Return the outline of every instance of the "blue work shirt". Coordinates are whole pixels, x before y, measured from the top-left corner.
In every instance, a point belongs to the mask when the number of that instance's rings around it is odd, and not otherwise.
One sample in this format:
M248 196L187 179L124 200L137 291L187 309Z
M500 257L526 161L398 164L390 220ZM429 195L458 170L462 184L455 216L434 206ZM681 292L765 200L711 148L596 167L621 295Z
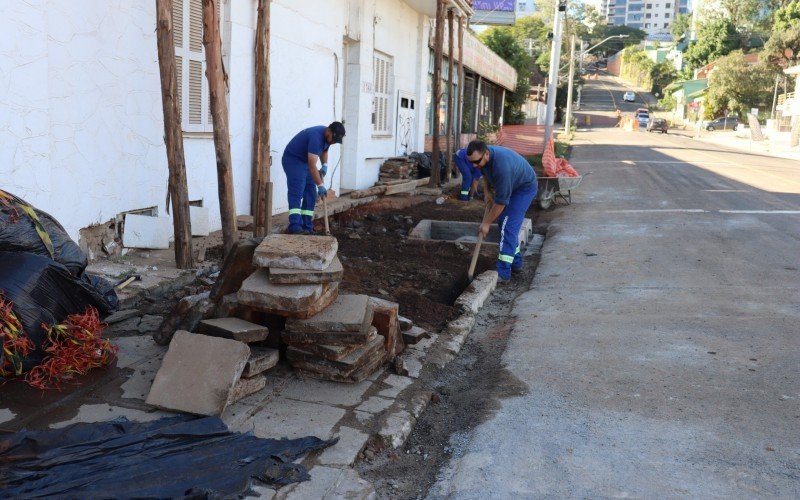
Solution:
M483 174L480 169L476 168L473 164L469 162L466 151L466 148L461 148L456 153L456 160L457 166L462 173L462 176L465 172L469 172L473 181L481 178Z
M323 125L306 128L294 136L284 150L284 157L288 157L299 160L307 164L308 160L308 154L313 154L319 156L324 152L328 150L329 145L325 139L324 132L327 127Z
M524 157L509 149L501 146L488 146L490 157L486 165L482 167L482 171L495 191L494 200L497 204L507 205L513 192L519 189L536 188L536 175L533 168Z

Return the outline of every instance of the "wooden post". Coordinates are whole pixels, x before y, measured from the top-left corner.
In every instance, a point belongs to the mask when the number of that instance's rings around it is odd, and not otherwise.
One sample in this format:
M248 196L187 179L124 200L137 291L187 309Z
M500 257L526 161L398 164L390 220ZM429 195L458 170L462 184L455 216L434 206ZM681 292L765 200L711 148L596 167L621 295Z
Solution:
M164 119L164 136L166 148L169 174L168 183L172 207L175 247L176 267L183 269L194 267L193 259L190 217L182 131L178 106L177 83L172 16L172 0L156 0L157 20L157 45L162 95L162 104Z
M476 134L480 133L479 127L480 123L480 101L481 85L482 79L479 73L477 76L477 81L475 97L474 105L475 109L474 126Z
M271 163L270 144L270 78L269 67L270 8L271 0L258 0L258 13L255 40L255 105L252 172L251 181L251 212L254 218L254 236L262 237L272 232L272 202L270 172Z
M465 74L463 62L464 56L464 25L467 20L463 17L459 17L459 62L458 66L459 84L458 117L456 125L456 139L457 137L455 148L457 150L461 148L463 121L463 111L465 91Z
M228 124L228 115L227 102L225 96L225 75L222 61L221 40L216 5L220 0L203 0L203 42L206 58L206 74L209 84L211 110L217 167L218 188L224 247L226 255L237 239L237 226L232 174L232 165Z
M453 154L454 130L454 119L457 115L455 111L454 78L454 57L455 53L454 42L454 10L449 8L448 13L448 92L447 101L446 138L446 160L447 168L445 178L446 183L451 180L453 164L452 158Z
M433 139L432 152L431 171L429 187L435 188L439 186L440 180L440 167L439 163L440 149L439 141L440 133L439 134L440 122L439 109L441 97L441 75L444 29L444 0L437 0L437 10L435 30L434 51L433 85L432 96L433 118Z

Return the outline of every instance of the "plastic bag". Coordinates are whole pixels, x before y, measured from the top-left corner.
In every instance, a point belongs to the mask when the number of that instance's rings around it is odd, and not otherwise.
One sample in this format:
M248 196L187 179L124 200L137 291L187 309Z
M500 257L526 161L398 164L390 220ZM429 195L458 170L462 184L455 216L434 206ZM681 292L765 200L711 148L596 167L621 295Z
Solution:
M33 207L20 198L10 193L0 190L0 251L21 252L26 252L50 258L64 265L73 276L81 276L87 264L87 256L69 236L59 222L49 214ZM52 245L52 253L45 240L49 240ZM37 225L44 235L37 231Z

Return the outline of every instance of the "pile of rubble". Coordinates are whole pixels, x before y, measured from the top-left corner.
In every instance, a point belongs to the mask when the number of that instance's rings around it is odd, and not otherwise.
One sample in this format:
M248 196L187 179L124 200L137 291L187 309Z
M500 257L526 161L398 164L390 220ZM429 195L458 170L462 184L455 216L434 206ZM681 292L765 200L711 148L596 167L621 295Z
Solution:
M343 275L343 268L337 256L338 243L335 238L326 236L270 235L260 240L248 240L237 245L226 260L217 282L209 295L181 303L176 310L182 319L196 318L195 324L170 321L164 323L182 329L172 336L169 348L146 402L162 408L211 415L220 415L227 405L266 387L265 371L276 365L279 359L279 350L262 346L280 347L281 341L287 345L286 357L300 376L342 382L358 382L364 380L403 351L404 347L398 304L364 295L339 295L339 284Z
M381 166L379 176L379 184L392 184L417 179L418 174L417 169L417 164L415 161L405 157L388 158Z

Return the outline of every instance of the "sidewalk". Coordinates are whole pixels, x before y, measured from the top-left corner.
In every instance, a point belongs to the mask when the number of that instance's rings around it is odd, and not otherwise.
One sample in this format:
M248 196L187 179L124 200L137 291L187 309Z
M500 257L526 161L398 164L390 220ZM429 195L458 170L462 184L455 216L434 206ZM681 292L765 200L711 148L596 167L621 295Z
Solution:
M800 160L800 147L791 147L787 144L782 142L771 143L769 139L762 141L754 141L748 137L738 137L735 132L708 132L702 131L700 137L691 136L697 140L731 148L750 153L794 160ZM687 135L693 131L686 130Z

